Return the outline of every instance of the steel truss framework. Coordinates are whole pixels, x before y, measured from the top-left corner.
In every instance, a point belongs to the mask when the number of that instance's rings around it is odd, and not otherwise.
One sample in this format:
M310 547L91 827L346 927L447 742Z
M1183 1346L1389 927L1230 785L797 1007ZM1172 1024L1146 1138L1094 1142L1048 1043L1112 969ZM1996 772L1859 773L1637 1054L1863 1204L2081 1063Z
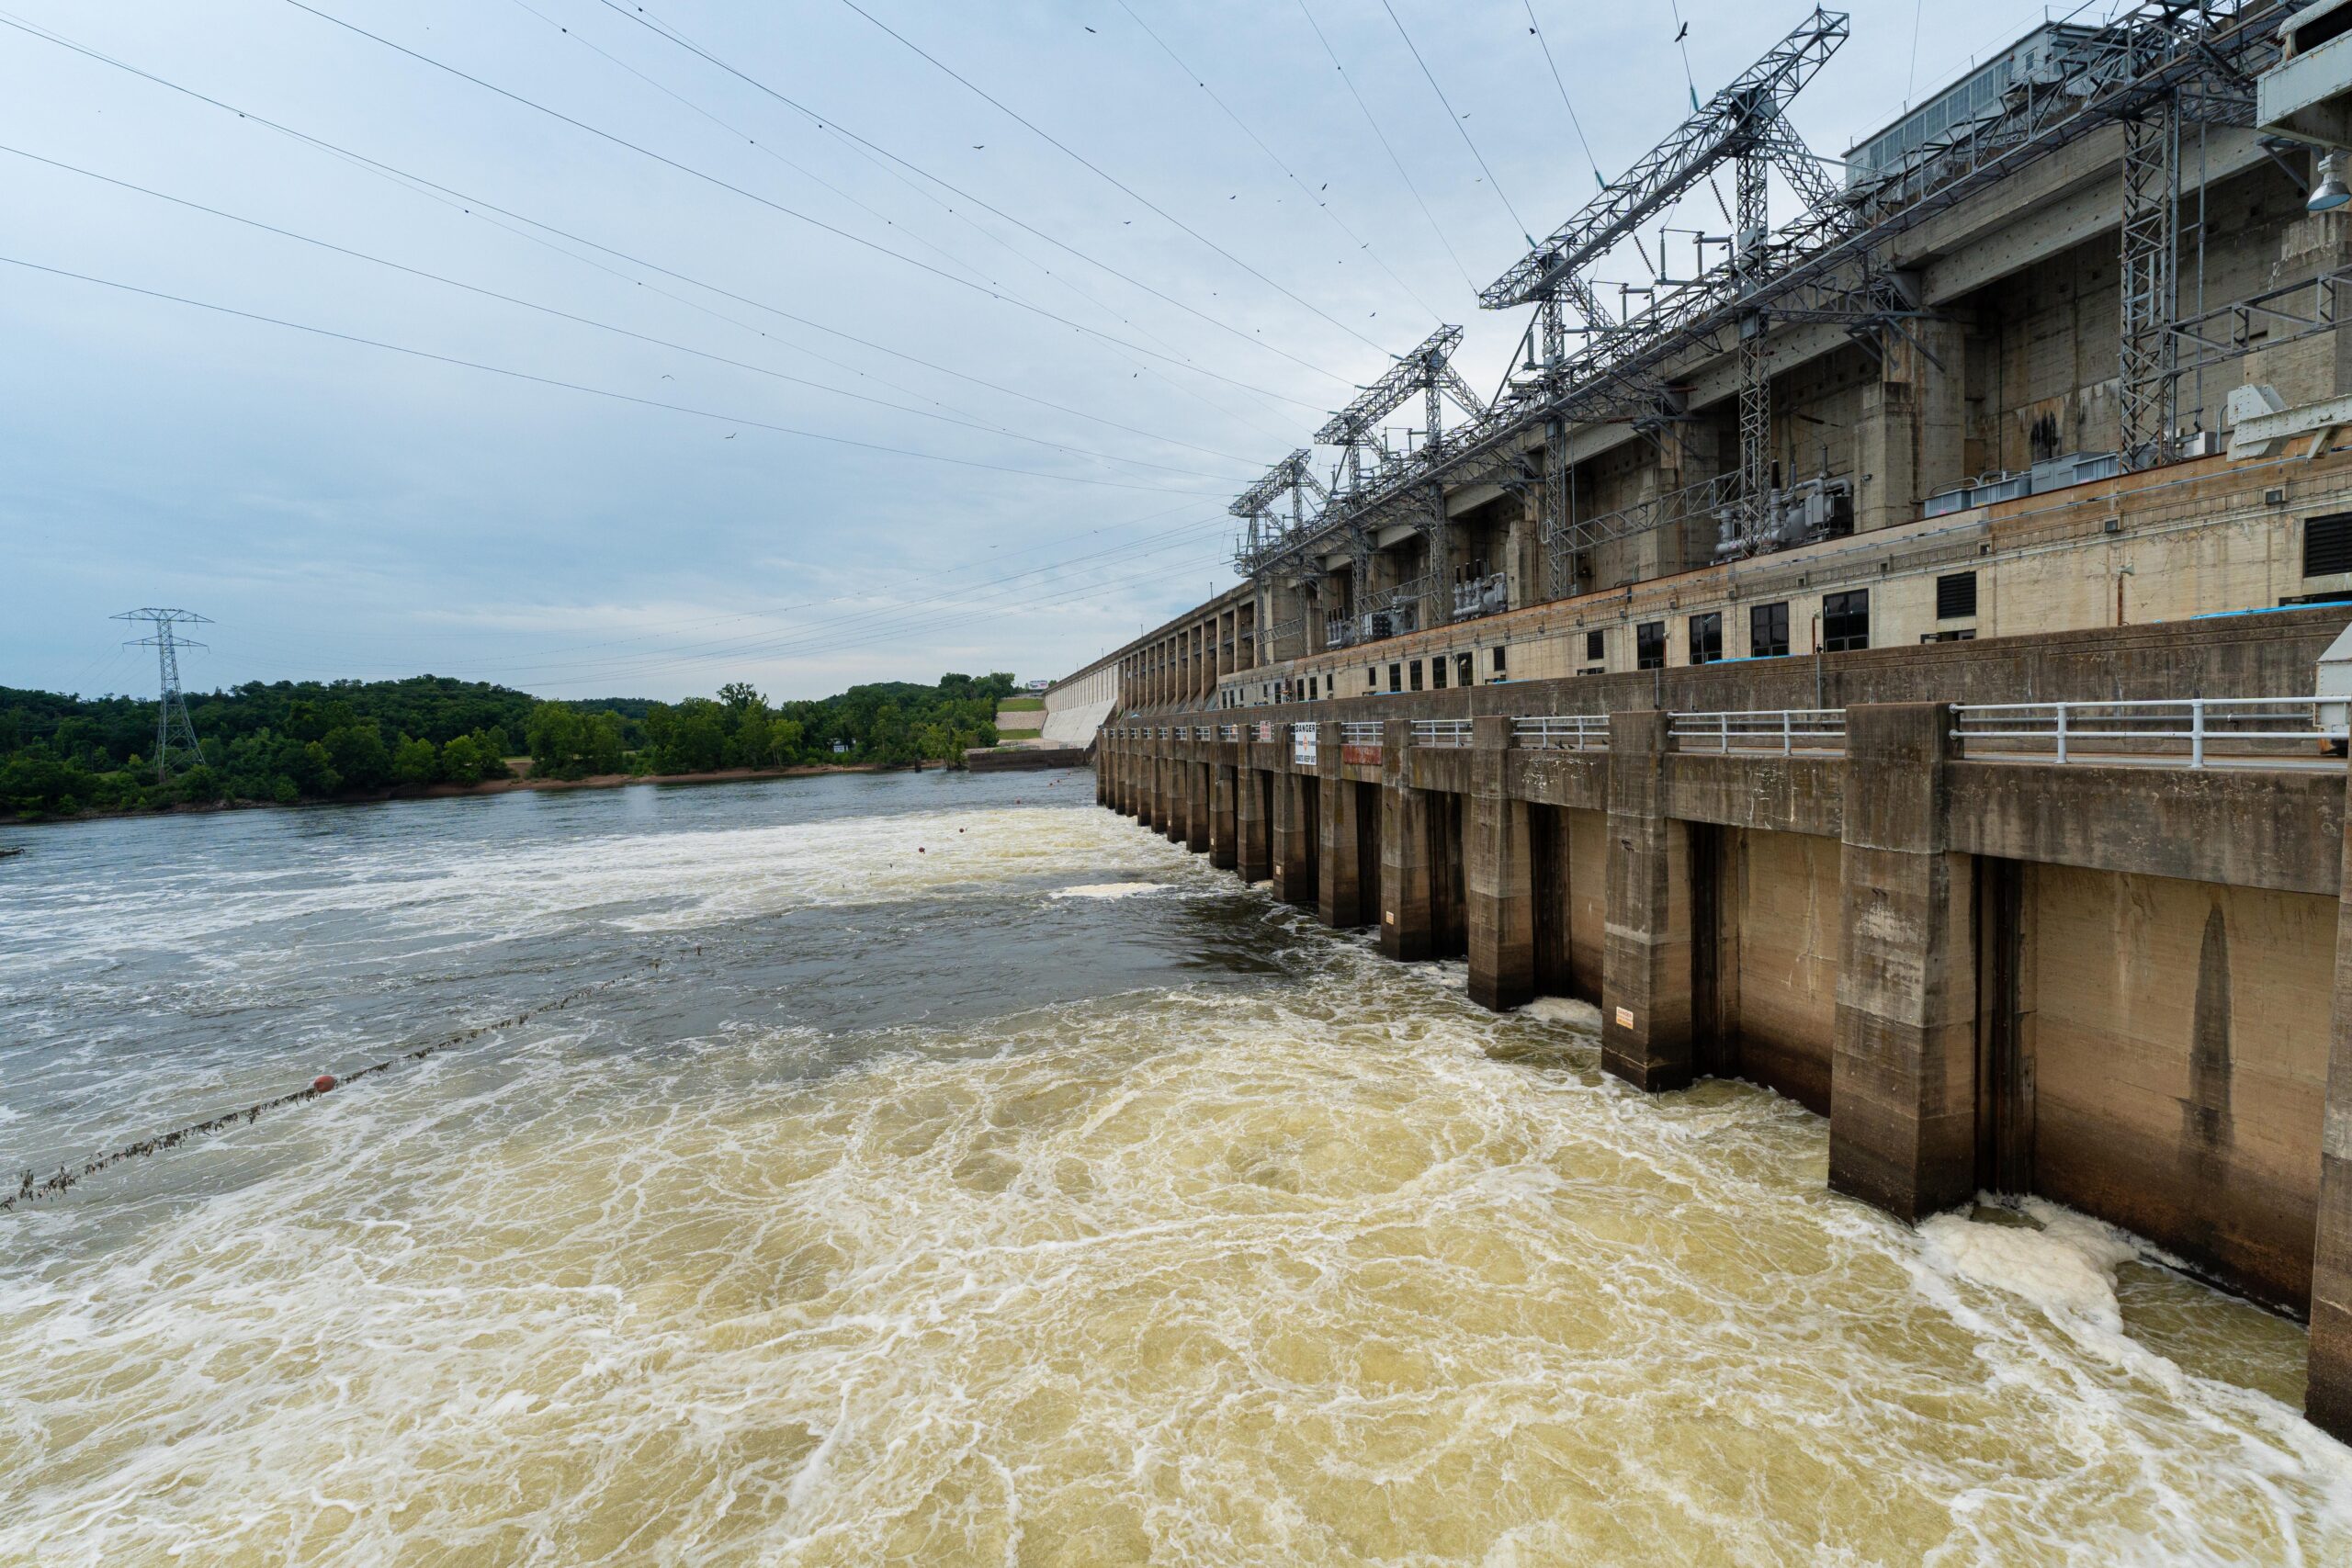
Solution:
M1460 333L1444 328L1317 434L1342 449L1334 479L1313 515L1299 507L1277 534L1243 505L1273 480L1272 473L1233 508L1254 522L1235 565L1262 583L1344 547L1355 561L1358 591L1374 535L1400 521L1442 528L1444 488L1490 482L1539 506L1554 598L1576 591L1577 561L1596 545L1712 513L1736 529L1751 527L1770 476L1769 332L1783 325L1834 322L1875 355L1926 311L1911 283L1885 262L1894 238L2109 125L2124 126L2123 327L2119 378L2125 465L2159 462L2168 450L2183 344L2221 329L2226 310L2178 321L2184 127L2252 124L2252 78L2278 54L2271 27L2286 0L2143 0L2070 44L2057 69L2012 85L1998 115L1956 127L1917 157L1872 180L1838 190L1786 120L1787 104L1849 35L1848 17L1820 8L1480 297L1487 309L1535 305L1511 373L1492 400L1477 404L1445 362ZM1676 381L1690 366L1730 354L1738 367L1740 453L1736 469L1603 518L1577 518L1566 438L1577 426L1622 423L1653 435L1689 415ZM1611 318L1581 274L1645 220L1728 161L1739 197L1723 261L1654 293L1641 310ZM1419 450L1401 454L1363 442L1364 408L1396 408L1416 389L1428 394L1427 429ZM1764 169L1781 172L1805 209L1776 231L1768 228ZM1471 416L1450 432L1437 426L1439 385ZM2323 288L2317 311L2332 321L2335 294Z

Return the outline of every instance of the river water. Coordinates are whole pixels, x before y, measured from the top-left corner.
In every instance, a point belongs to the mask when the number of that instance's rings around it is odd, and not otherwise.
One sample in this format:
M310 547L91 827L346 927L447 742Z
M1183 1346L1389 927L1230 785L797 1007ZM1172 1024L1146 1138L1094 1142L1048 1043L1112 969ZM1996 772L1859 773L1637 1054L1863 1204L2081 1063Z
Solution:
M1556 1000L1500 1019L1467 1004L1458 965L1395 966L1094 805L1088 774L976 778L922 774L539 795L83 825L12 833L30 852L0 864L0 1160L42 1170L610 981L573 1004L97 1177L0 1219L0 1562L11 1564L1382 1564L2338 1562L2352 1560L2352 1454L2300 1420L2303 1331L2167 1271L2127 1235L2046 1206L1901 1226L1825 1191L1826 1122L1768 1093L1731 1082L1647 1099L1601 1075L1589 1010Z

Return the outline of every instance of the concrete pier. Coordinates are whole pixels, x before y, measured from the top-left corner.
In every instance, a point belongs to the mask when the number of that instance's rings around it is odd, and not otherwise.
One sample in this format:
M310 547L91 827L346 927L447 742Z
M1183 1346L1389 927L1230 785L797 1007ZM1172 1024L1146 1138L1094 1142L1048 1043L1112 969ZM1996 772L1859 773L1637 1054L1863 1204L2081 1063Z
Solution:
M1378 717L1377 738L1306 708L1212 741L1193 725L1112 727L1100 744L1114 804L1338 928L1376 925L1383 953L1406 962L1466 952L1471 998L1500 1010L1548 994L1598 1001L1605 1070L1654 1093L1735 1073L1828 1115L1830 1188L1908 1222L1968 1201L1977 1190L2041 1193L2144 1235L2204 1277L2312 1322L2310 1411L2332 1430L2352 1433L2352 819L2345 770L2272 748L2272 761L2199 768L2186 753L2068 761L2029 752L1961 750L1949 700L1918 700L1907 671L1884 702L1853 678L1820 746L1736 745L1686 714L1632 706L1577 730L1516 729L1512 715L1566 711L1597 682L1442 695L1473 714L1416 729L1436 696L1352 699L1339 711ZM2282 615L2250 632L2203 627L2066 635L1997 654L2004 669L2038 668L2044 690L2111 689L2118 669L2158 668L2193 688L2260 678L2270 640L2300 660L2311 638Z

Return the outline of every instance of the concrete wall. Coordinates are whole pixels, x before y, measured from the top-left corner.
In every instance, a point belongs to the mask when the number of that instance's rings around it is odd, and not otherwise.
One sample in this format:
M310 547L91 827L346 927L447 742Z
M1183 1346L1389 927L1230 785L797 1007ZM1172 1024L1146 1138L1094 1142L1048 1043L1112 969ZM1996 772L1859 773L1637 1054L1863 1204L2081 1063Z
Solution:
M1745 828L1725 832L1720 872L1727 883L1720 906L1725 918L1720 934L1728 976L1724 1021L1736 1031L1730 1065L1736 1075L1777 1090L1825 1115L1830 1108L1830 1037L1837 994L1841 848L1836 838Z
M2299 1308L2308 1302L2335 950L2336 898L2039 864L2027 874L2026 965L2019 1000L2031 1080L2033 1188L2154 1238L2193 1265L2269 1303Z

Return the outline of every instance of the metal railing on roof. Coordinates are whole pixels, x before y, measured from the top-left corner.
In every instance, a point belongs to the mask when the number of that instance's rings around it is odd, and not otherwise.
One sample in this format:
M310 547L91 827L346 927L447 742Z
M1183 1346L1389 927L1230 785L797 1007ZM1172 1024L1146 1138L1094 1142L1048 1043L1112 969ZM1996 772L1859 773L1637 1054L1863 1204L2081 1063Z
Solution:
M1340 727L1342 745L1379 745L1383 739L1383 724L1378 721L1343 721Z
M2347 728L2340 705L2305 697L2199 698L2093 703L1973 704L1954 706L1952 736L1961 741L1964 754L2000 753L2046 755L2058 763L2101 761L2117 755L2176 757L2199 769L2214 761L2255 761L2304 753L2346 741Z
M1514 717L1511 723L1511 739L1513 746L1533 750L1606 750L1609 740L1609 726L1606 715L1571 715L1562 716Z
M1681 750L1769 751L1789 754L1800 750L1830 750L1844 749L1847 725L1843 709L1783 709L1737 712L1679 712L1669 715L1669 733L1678 740Z
M1466 748L1472 744L1472 722L1466 719L1419 719L1411 721L1411 743L1418 747L1446 748Z

